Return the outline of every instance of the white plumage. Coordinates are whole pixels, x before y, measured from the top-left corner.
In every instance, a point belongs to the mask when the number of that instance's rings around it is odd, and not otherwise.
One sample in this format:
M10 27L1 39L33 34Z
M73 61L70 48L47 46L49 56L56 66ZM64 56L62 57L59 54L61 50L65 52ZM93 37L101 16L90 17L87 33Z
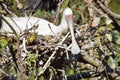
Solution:
M58 35L64 33L66 33L68 31L68 27L70 29L72 41L72 45L71 50L72 54L74 54L74 55L79 53L80 51L80 49L75 39L73 24L73 18L72 14L73 14L72 10L70 8L66 8L63 12L61 23L59 26L54 25L54 24L47 21L43 19L34 17L24 17L14 18L10 19L9 17L4 17L10 24L14 29L17 34L19 34L23 31L27 29L30 29L34 27L34 25L38 25L38 26L35 30L36 33L37 31L38 35L42 35L44 35L42 36L49 35ZM13 32L13 31L4 20L1 28L0 31L1 32Z
M59 34L67 32L68 28L68 25L72 23L67 23L66 17L67 15L71 15L72 17L72 13L73 14L71 9L70 8L66 8L63 12L61 23L61 24L57 26L50 22L46 20L40 18L34 17L22 17L14 18L13 16L11 21L10 17L4 17L10 24L17 33L18 34L20 34L22 31L33 28L35 25L38 25L37 29L35 29L35 32L37 32L39 36L40 35L50 35ZM13 32L12 30L5 21L2 21L2 28L1 26L0 32ZM68 18L71 19L73 18Z

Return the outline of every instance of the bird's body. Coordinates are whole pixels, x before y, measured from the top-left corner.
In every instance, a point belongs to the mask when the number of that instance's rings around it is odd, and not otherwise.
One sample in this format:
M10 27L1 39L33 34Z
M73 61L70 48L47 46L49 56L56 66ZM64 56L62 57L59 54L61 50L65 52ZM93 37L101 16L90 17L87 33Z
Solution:
M8 22L13 28L17 33L18 34L19 34L25 30L30 29L36 26L36 25L39 26L35 29L34 29L36 33L37 31L38 35L55 35L67 32L68 28L68 24L66 19L66 15L72 15L72 13L68 13L72 10L70 8L66 8L63 13L62 20L61 19L61 24L57 26L50 22L41 18L33 17L34 16L30 17L12 17L12 19L9 17L4 17L7 22L8 20ZM12 33L13 31L6 22L2 20L2 26L0 30L0 32L8 32Z
M12 24L13 29L18 33L16 34L20 34L22 31L33 28L33 27L38 26L35 30L36 33L37 31L38 35L51 35L58 34L62 32L64 31L62 30L67 30L68 26L67 23L63 25L63 28L62 25L57 26L53 24L48 21L41 18L33 17L26 17L12 18L12 19L9 17L5 17L5 18L10 24L11 26ZM6 24L7 23L3 21L2 26L4 27L1 27L0 31L3 32L8 32L12 33L14 31L8 26L10 25Z
M66 8L63 12L62 18L61 22L59 26L54 25L54 24L49 22L49 21L39 18L35 17L24 17L12 18L12 19L9 17L4 17L6 21L8 21L10 25L11 25L14 30L14 31L13 31L8 24L4 21L2 21L2 25L0 29L0 32L13 32L15 31L18 35L19 34L25 30L28 29L34 28L36 24L37 26L37 28L33 29L31 29L39 34L37 35L44 35L42 36L49 35L56 35L67 32L68 28L70 29L72 41L72 46L71 51L73 55L74 53L74 55L79 53L80 51L80 49L75 39L73 24L73 15L72 17L73 13L72 10L70 8Z

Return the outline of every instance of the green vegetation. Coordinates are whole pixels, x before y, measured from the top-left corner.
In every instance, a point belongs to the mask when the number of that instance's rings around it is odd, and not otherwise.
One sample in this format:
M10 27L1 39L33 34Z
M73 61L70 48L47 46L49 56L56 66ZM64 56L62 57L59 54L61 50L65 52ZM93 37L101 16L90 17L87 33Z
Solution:
M97 4L97 0L93 0L90 5L88 2L91 0L63 0L63 1L60 5L60 12L58 12L59 16L57 18L56 15L56 7L52 6L52 10L50 10L51 5L55 5L57 3L53 3L58 0L52 0L54 2L50 0L46 0L46 3L42 0L42 3L39 8L35 8L36 10L34 13L32 9L23 9L29 4L23 0L17 0L20 2L19 3L15 0L2 0L1 3L7 6L6 8L2 6L0 6L0 13L6 16L10 16L15 17L14 15L21 16L34 16L42 18L54 23L60 22L61 16L62 11L69 5L70 7L73 11L74 27L76 35L75 34L76 40L81 50L80 55L74 55L73 59L71 56L70 46L71 42L71 37L70 35L62 42L65 35L61 35L60 37L54 36L38 36L37 33L32 33L28 31L26 31L19 35L15 36L10 36L6 33L1 33L0 36L0 80L59 80L67 78L68 80L71 79L75 80L79 79L90 80L95 80L102 79L111 80L115 79L120 80L118 73L115 73L118 71L120 74L120 30L115 26L111 23L107 24L105 15L109 18L115 19L116 23L119 25L120 22L119 19L115 18L102 10L100 6ZM109 5L108 8L109 9L120 16L120 0L107 0L111 2L104 4ZM89 9L93 9L93 13L91 13L92 15L96 15L100 17L101 17L101 21L98 25L100 26L97 26L91 27L93 19L92 20L93 16L90 15L90 13ZM19 9L17 5L21 3L23 8ZM22 43L24 42L23 38L25 38L25 44ZM50 4L46 6L43 4L48 4L49 3ZM91 6L93 6L96 8L91 7Z

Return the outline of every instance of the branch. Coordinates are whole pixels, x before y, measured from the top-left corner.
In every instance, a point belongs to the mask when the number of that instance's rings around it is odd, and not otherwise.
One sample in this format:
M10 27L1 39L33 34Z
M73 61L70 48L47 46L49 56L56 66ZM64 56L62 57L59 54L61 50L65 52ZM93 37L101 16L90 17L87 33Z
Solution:
M96 8L94 4L89 2L88 0L84 0L84 1L87 5L87 6L92 8L104 17L104 18L112 20L112 23L111 23L115 28L116 30L120 32L120 26L116 21L115 19L118 19L120 18L120 15L117 14L117 16L114 15L114 16L110 14L113 14L113 12L111 11L98 0L97 1L95 0L93 1L97 4L98 4L98 6L104 11L103 13L100 9ZM106 12L109 16L109 17L105 14ZM100 3L98 3L98 2L99 2ZM114 13L114 14L115 14L116 13ZM118 18L116 18L116 17L117 17Z
M100 72L100 71L88 71L88 72L80 72L80 73L77 73L69 76L67 76L67 80L79 80L79 79L83 79L83 78L93 78L93 77L99 77L100 75L103 75L106 76L106 72L107 72L107 75L110 75L112 78L111 80L114 80L115 79L115 80L117 79L117 80L120 80L120 77L119 76L120 76L120 71L115 70L115 71L108 66L106 66L106 68L103 71ZM111 73L109 74L109 73Z
M112 11L105 6L98 0L96 0L98 1L94 0L104 12L108 14L110 18L113 22L111 23L115 28L116 30L120 32L120 26L115 19L116 19L120 20L120 15L117 14L112 12Z
M96 0L98 1L94 0L102 10L110 16L116 19L119 19L120 21L120 15L113 12L104 5L103 6L102 2L99 1L101 0Z
M16 31L13 27L6 19L4 15L0 16L2 17L3 21L7 22L6 23L10 28L17 37L17 32ZM11 20L12 20L12 19L11 18ZM5 27L5 26L4 25L4 27Z
M100 76L101 72L94 71L90 71L88 72L82 72L68 76L67 75L67 80L77 80L85 78L97 77Z

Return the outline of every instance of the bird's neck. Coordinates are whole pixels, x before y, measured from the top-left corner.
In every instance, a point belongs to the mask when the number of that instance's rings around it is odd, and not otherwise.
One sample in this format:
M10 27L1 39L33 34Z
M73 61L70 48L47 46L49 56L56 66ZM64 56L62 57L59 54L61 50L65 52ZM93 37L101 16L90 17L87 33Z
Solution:
M63 15L61 21L60 26L59 24L58 28L59 31L57 31L63 34L66 34L68 30L68 25L67 21L65 17L65 15Z
M61 28L67 28L68 26L68 24L64 14L63 14L61 22L59 26L61 26Z

